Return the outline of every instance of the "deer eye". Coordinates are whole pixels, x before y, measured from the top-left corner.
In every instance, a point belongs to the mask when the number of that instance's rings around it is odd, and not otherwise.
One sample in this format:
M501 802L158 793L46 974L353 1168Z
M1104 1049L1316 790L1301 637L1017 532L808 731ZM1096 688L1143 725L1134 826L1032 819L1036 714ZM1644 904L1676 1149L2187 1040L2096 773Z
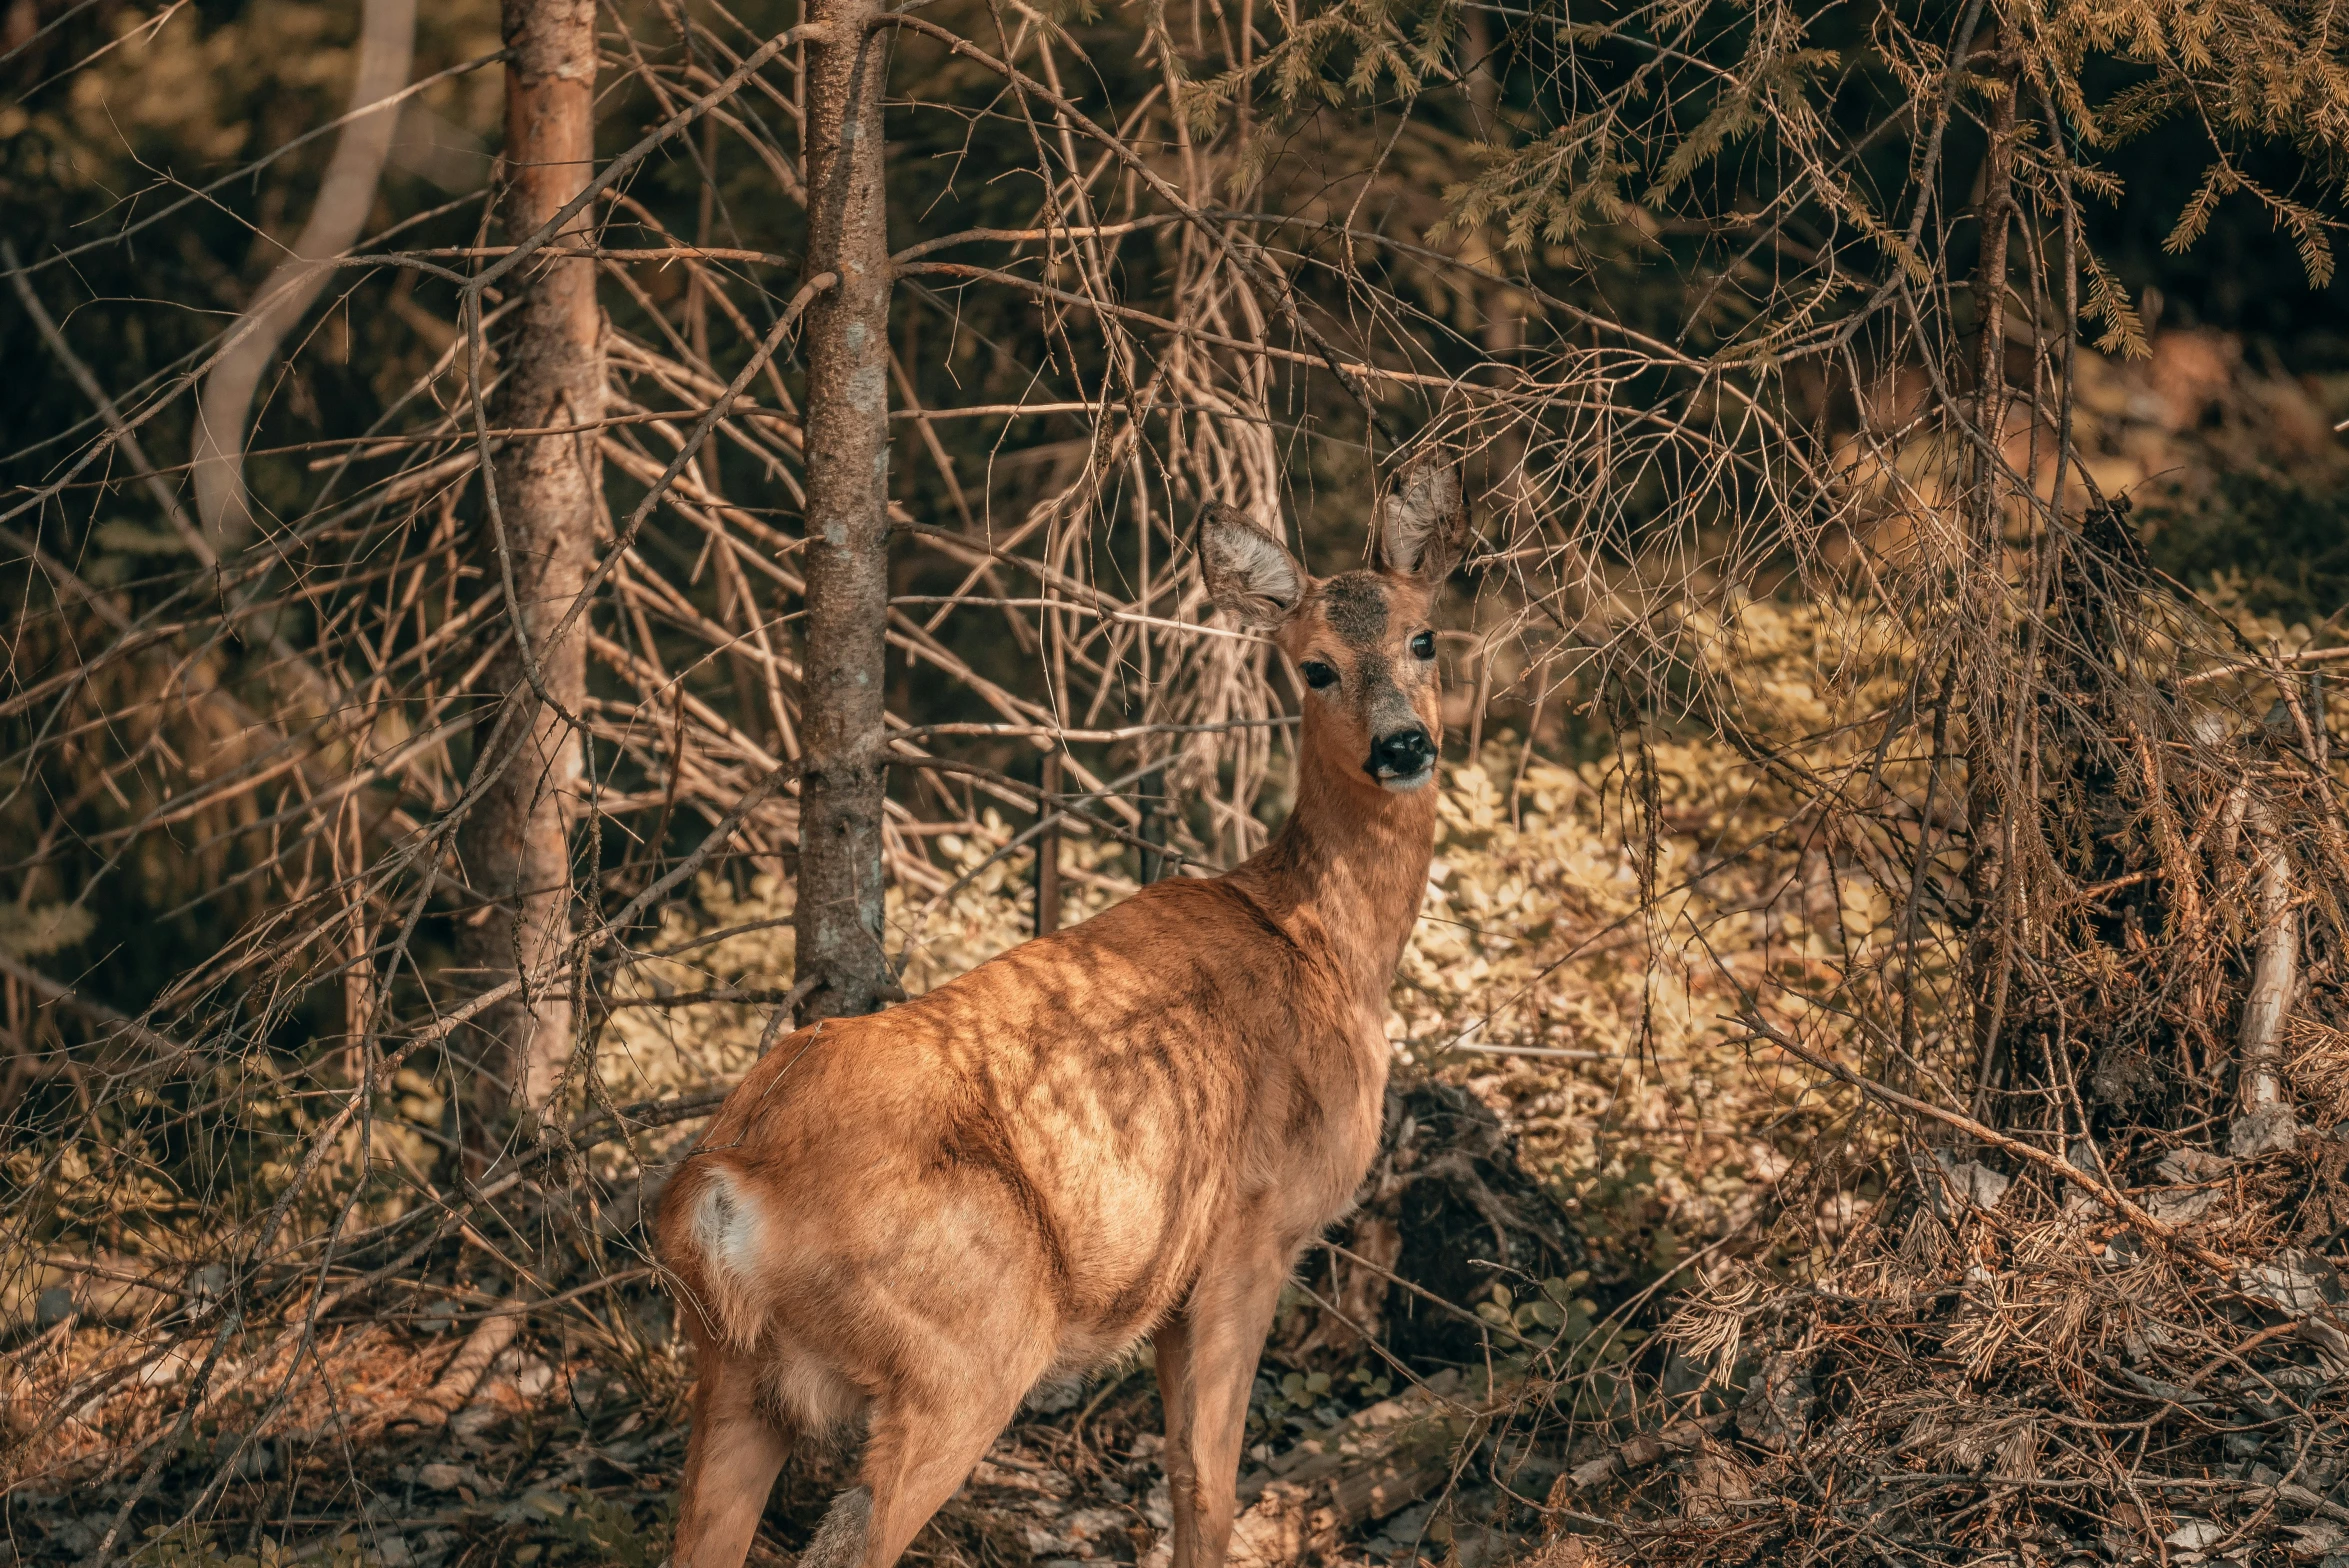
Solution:
M1431 631L1421 631L1410 640L1409 647L1414 656L1422 660L1432 660L1435 656L1435 644Z
M1327 688L1335 684L1339 678L1338 671L1328 663L1318 660L1306 660L1301 667L1306 683L1312 688L1318 690Z

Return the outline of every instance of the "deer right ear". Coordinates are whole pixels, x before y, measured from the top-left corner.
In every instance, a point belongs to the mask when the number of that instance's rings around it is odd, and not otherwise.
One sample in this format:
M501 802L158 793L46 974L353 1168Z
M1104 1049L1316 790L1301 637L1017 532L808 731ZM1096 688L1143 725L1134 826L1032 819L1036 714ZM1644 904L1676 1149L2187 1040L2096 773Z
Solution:
M1417 578L1431 587L1442 585L1464 557L1473 536L1458 457L1438 450L1411 460L1395 475L1391 488L1380 500L1374 512L1374 551L1380 564L1392 571Z
M1279 541L1256 526L1235 509L1218 503L1209 507L1200 532L1200 550L1207 587L1214 604L1245 626L1264 627L1284 621L1304 600L1307 575Z

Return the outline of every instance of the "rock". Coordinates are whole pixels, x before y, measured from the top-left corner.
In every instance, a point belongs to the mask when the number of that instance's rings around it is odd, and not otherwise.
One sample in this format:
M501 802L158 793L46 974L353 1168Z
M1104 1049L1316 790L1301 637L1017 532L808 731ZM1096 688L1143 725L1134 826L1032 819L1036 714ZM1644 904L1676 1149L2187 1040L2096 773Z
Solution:
M2164 1540L2167 1545L2197 1556L2223 1541L2229 1533L2226 1528L2212 1520L2188 1517L2183 1519Z
M534 1356L520 1358L512 1371L513 1387L524 1401L534 1403L543 1397L554 1385L556 1375L553 1366L543 1359Z
M2087 1181L2103 1186L2110 1185L2101 1152L2092 1139L2082 1138L2072 1142L2066 1153L2066 1163L2088 1180L2067 1185L2063 1212L2075 1219L2100 1219L2106 1215L2106 1206L2093 1195Z
M1736 1419L1740 1434L1756 1446L1779 1452L1792 1451L1806 1433L1816 1396L1805 1358L1796 1352L1780 1352L1769 1357L1748 1385Z
M458 1438L475 1439L484 1436L506 1421L509 1413L495 1404L477 1403L467 1407L449 1420L448 1430Z
M2294 1109L2289 1104L2279 1104L2244 1113L2230 1123L2229 1150L2236 1158L2252 1158L2271 1153L2289 1151L2297 1146L2299 1130Z
M2237 1272L2236 1287L2262 1304L2293 1317L2304 1317L2338 1308L2349 1301L2349 1294L2330 1262L2307 1250L2281 1253L2266 1263L2249 1265Z
M94 1551L101 1536L100 1530L86 1521L79 1519L68 1519L48 1527L48 1544L76 1558L84 1557Z
M1562 1535L1542 1546L1538 1552L1523 1560L1522 1568L1597 1568L1606 1561L1603 1554L1579 1536Z
M1946 1150L1936 1150L1935 1160L1951 1199L1958 1204L1967 1204L1986 1211L1995 1209L2011 1187L2009 1178L1977 1161L1956 1159Z
M2205 1188L2181 1193L2168 1192L2151 1194L2143 1199L2143 1206L2148 1214L2158 1221L2173 1226L2181 1226L2201 1220L2219 1206L2225 1195L2218 1190Z
M1048 1380L1038 1384L1027 1397L1024 1407L1030 1412L1047 1415L1060 1413L1075 1408L1084 1396L1084 1382L1080 1379Z
M2283 1526L2286 1553L2297 1561L2320 1561L2349 1543L2349 1532L2339 1523L2326 1519L2315 1519L2304 1523Z
M472 1485L478 1491L479 1485L470 1467L441 1462L420 1465L416 1474L417 1483L433 1491L454 1491L464 1485Z
M2234 1165L2230 1157L2193 1147L2184 1147L2169 1151L2157 1164L2156 1171L2165 1181L2180 1185L2212 1182L2228 1174Z
M1705 1440L1682 1474L1680 1485L1681 1511L1691 1522L1710 1527L1726 1526L1743 1517L1735 1505L1754 1496L1754 1474L1728 1447Z

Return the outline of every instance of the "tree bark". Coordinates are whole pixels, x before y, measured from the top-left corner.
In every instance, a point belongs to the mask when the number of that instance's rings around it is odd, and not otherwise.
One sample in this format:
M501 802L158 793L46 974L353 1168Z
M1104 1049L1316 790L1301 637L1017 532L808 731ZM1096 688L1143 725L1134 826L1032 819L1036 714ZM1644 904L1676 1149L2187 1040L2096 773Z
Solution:
M840 281L808 308L807 484L804 745L800 774L799 866L795 907L797 983L809 987L799 1009L800 1021L870 1012L895 990L883 943L882 819L887 595L886 514L889 467L887 389L891 269L887 242L883 97L889 42L870 28L883 9L875 0L810 0L809 19L821 29L809 49L806 108L810 276L832 271Z
M1970 593L1974 635L1980 640L1968 703L1966 818L1969 850L1964 875L1973 928L1967 950L1976 1064L1973 1109L1977 1120L1987 1120L2010 979L2007 939L2012 809L2000 726L2025 722L2007 685L2015 658L2004 608L2003 474L1989 454L1974 449L1969 500L1974 512ZM1977 316L1974 424L1982 442L1993 452L2000 450L2005 411L2005 319L2020 58L2015 33L2003 20L1996 29L1999 94L1992 103L1980 210L1983 243L1972 289Z
M559 646L543 641L583 589L591 565L602 484L593 431L512 441L498 456L488 570L512 574L514 636L487 673L487 690L522 708L498 749L475 764L496 771L462 830L460 845L468 881L489 903L462 928L460 956L490 983L537 968L559 954L571 936L569 832L582 772L581 739L546 700L575 715L585 692L585 635L576 626ZM596 71L593 0L504 0L503 35L508 46L504 224L512 241L527 239L583 188L594 170L593 94ZM606 375L593 261L552 258L527 264L519 281L525 295L506 353L497 423L522 428L587 425L604 412ZM544 1106L560 1079L571 1045L572 1010L566 985L527 984L523 995L480 1015L488 1046L476 1108L490 1124L503 1110ZM589 208L565 235L589 230ZM538 681L533 687L525 658L536 661Z

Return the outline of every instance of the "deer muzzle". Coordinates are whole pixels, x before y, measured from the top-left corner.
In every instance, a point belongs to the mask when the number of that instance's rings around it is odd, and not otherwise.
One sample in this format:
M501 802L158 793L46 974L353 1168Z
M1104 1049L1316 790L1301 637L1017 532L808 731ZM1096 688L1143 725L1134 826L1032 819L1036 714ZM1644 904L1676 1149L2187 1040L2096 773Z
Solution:
M1415 722L1374 740L1364 769L1384 788L1400 791L1416 789L1432 776L1436 752L1434 741L1424 725Z

